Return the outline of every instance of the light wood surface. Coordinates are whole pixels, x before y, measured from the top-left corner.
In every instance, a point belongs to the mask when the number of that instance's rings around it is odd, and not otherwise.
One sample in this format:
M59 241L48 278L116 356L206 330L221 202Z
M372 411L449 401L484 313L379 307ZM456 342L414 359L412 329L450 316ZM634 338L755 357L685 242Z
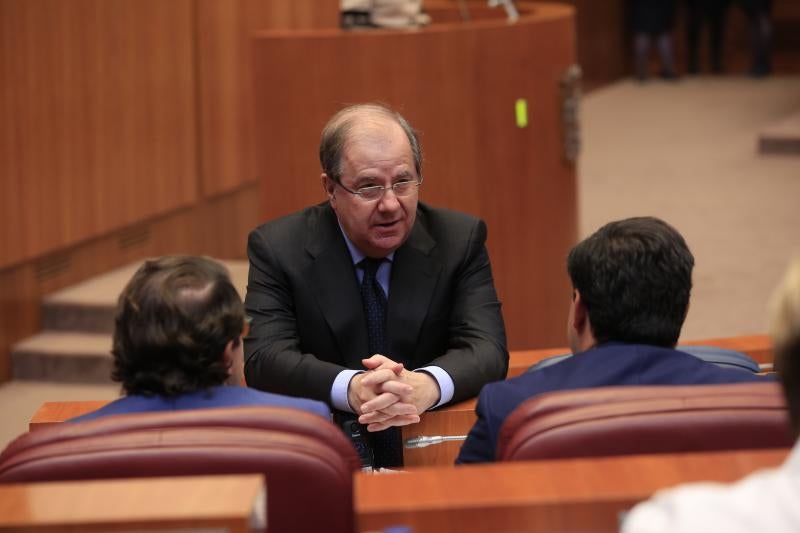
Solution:
M250 533L250 521L254 512L262 513L265 508L263 475L227 475L215 476L181 477L13 484L0 486L0 530L19 532L137 531L156 530L223 530L232 533Z
M575 167L564 159L560 79L575 60L574 10L564 5L520 3L520 22L509 26L501 10L490 10L492 17L467 23L436 23L415 31L343 31L257 32L254 45L256 97L255 120L259 148L256 163L261 185L261 215L268 220L325 200L317 155L320 131L329 117L346 103L382 101L396 108L419 130L425 159L421 201L478 215L489 225L488 247L511 350L561 344L570 291L563 265L565 255L576 239ZM528 127L518 127L515 121L515 102L527 99ZM426 1L426 10L442 12L441 3Z
M404 442L415 437L426 436L450 436L467 435L476 420L475 410L476 399L474 398L423 414L419 423L402 427L402 437ZM462 442L452 441L420 448L404 449L404 463L405 467L430 466L444 466L453 464L461 448Z
M741 352L749 356L761 365L772 365L774 361L773 344L771 338L765 334L756 334L733 337L704 339L681 342L682 345L698 345L713 346Z
M773 346L770 338L766 333L733 337L703 339L681 342L678 348L682 345L689 346L712 346L741 352L747 355L761 365L773 365ZM552 356L561 355L570 353L569 347L529 350L520 350L510 353L509 369L507 377L514 377L524 373L533 365Z
M34 414L29 423L29 430L31 431L66 421L70 419L90 412L98 409L110 402L98 400L96 401L79 401L57 402L45 402Z
M521 531L534 532L570 531L614 532L618 530L620 514L660 489L687 482L706 480L725 482L734 481L758 469L779 465L787 455L787 450L752 451L640 456L511 463L454 467L413 468L407 474L385 475L357 474L355 480L355 502L358 531L378 531L390 525L402 524L416 533Z

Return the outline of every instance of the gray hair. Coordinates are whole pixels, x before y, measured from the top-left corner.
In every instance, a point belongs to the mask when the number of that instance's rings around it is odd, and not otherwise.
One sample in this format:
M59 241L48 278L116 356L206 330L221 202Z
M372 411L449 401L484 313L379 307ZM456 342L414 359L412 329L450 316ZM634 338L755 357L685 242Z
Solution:
M322 131L319 154L322 171L335 181L339 181L341 176L341 160L345 145L353 128L360 117L367 115L384 117L397 123L403 130L409 142L417 175L421 180L422 176L422 154L417 133L400 113L381 103L367 103L347 106L335 114L327 123Z

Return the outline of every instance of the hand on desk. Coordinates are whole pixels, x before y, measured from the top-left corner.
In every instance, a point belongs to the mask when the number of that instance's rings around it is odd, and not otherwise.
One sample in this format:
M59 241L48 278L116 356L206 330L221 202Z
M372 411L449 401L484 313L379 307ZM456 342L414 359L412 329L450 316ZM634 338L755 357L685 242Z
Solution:
M437 402L440 396L438 384L434 378L425 372L414 372L406 370L401 363L397 363L382 355L377 354L362 361L368 371L353 378L349 394L351 405L360 416L359 422L367 425L368 431L380 431L392 426L401 426L419 422L419 415Z

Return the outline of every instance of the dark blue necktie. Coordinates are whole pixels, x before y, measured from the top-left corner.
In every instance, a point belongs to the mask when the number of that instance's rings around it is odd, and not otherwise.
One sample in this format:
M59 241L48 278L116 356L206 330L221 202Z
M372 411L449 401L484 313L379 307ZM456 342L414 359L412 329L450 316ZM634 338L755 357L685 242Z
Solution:
M358 264L363 270L363 276L361 286L361 295L367 323L368 341L370 356L377 353L386 355L386 297L382 288L376 277L377 271L383 259L366 258Z
M384 292L376 277L377 271L384 259L366 258L359 263L364 272L361 285L361 295L366 319L368 336L369 356L376 354L387 355L386 316L387 300ZM373 449L375 467L397 467L403 465L402 445L402 436L400 428L394 427L379 432L371 433L370 438Z

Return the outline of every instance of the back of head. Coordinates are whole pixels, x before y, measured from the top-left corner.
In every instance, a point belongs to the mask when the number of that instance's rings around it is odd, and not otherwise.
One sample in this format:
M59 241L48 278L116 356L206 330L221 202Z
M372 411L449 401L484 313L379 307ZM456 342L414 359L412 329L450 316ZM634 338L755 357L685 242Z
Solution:
M587 310L595 339L599 343L614 341L671 347L676 344L687 312L692 284L692 273L694 259L683 238L674 228L659 219L651 217L636 217L609 223L573 248L568 257L568 271L574 288L578 291Z
M783 384L793 426L796 434L800 436L800 256L791 263L782 283L776 292L772 304L772 318L771 333L774 341L775 363L775 368Z
M172 396L204 389L224 383L230 373L223 355L228 342L238 343L245 319L242 302L224 267L210 258L189 256L167 256L147 261L138 269L121 294L118 302L113 341L114 370L111 378L121 383L126 394L161 395Z

